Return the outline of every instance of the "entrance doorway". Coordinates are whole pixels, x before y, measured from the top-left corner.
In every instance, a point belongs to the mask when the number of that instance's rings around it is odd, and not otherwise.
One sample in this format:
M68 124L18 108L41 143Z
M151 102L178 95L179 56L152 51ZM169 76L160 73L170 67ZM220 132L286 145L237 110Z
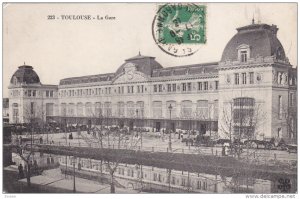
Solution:
M175 123L173 122L171 122L170 127L171 131L174 132L175 132Z
M156 132L159 132L161 128L161 122L156 122L156 126L155 124L156 128Z
M120 120L122 121L119 121L119 128L121 128L121 130L124 126L124 121Z
M133 121L129 121L129 130L133 130Z

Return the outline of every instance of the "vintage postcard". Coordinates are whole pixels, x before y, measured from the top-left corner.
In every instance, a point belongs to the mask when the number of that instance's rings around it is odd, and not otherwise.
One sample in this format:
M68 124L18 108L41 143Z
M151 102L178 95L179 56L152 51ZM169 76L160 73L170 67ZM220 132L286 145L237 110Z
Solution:
M240 194L247 194L246 198L269 198L273 197L295 198L298 191L297 187L297 84L297 3L176 3L2 3L3 67L2 87L3 95L3 179L2 192L7 199L21 193L63 193L130 194L177 193L212 194L206 197L219 197L223 194L231 194L236 198Z

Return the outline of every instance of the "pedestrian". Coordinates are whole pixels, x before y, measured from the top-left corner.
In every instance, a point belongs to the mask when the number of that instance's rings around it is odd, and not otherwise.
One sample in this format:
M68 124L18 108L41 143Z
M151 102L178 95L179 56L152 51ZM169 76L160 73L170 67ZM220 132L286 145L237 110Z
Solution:
M22 164L21 163L18 167L19 173L19 179L25 178L24 177L24 173Z
M225 156L225 146L223 144L222 149L222 156Z
M38 161L34 160L33 170L36 175L38 172L38 167L37 162Z

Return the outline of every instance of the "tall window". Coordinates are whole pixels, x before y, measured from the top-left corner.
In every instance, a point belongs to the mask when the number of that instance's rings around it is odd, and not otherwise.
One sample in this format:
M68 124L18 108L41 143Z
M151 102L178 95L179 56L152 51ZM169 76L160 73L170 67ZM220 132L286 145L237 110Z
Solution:
M117 113L119 117L124 117L125 115L125 103L123 102L118 102L117 107Z
M247 51L246 50L242 50L241 52L240 50L240 61L243 62L247 62Z
M280 94L278 97L278 118L281 120L283 116L283 106L282 97Z
M19 121L19 108L17 103L13 103L12 105L13 109L13 123L18 123Z
M208 81L204 82L204 90L208 90L208 82L206 82Z
M171 84L167 84L167 91L170 92L172 91L172 85Z
M218 104L219 106L218 100L214 100L214 118L217 119L218 119L218 112L219 114L218 109Z
M136 105L137 105L137 111L138 109L137 116L139 118L145 117L144 116L144 102L142 101L138 101Z
M197 103L197 117L200 119L206 119L210 118L207 116L209 116L208 107L208 100L198 100Z
M159 92L162 92L162 84L159 84Z
M218 90L219 85L219 81L215 81L215 90Z
M250 84L254 84L254 72L250 72L249 75L249 82Z
M172 84L172 88L173 92L176 92L176 84Z
M293 107L294 105L294 93L290 93L290 106Z
M83 103L77 103L77 116L83 116Z
M87 102L85 105L85 115L90 117L94 115L92 108L92 103L91 102Z
M191 83L189 83L191 82L187 83L187 91L191 91L192 89Z
M157 92L157 85L154 85L154 92Z
M182 91L186 91L186 83L182 83Z
M202 82L198 82L198 90L202 90Z
M128 117L132 117L132 119L135 115L135 113L134 102L130 101L128 102L127 103L127 115Z
M246 84L247 83L247 79L245 78L247 78L246 73L242 73L242 84Z
M112 109L111 102L105 102L104 104L103 115L107 117L111 117L112 115Z
M239 83L239 73L235 73L234 76L235 74L235 84L238 85Z
M254 117L254 108L255 102L254 98L250 98L244 97L242 98L236 98L233 100L234 102L233 116L234 122L234 133L239 137L252 137L254 134L254 128L252 124Z
M67 109L67 115L70 116L74 116L75 105L73 103L69 103L71 104L68 104Z
M162 116L162 102L160 101L154 101L153 104L153 117L156 118L161 118Z
M54 104L52 103L46 103L46 116L53 116L54 114Z
M96 102L95 105L95 113L96 117L98 117L102 116L101 102Z
M192 115L192 101L186 100L184 101L182 101L181 104L181 118L190 118Z

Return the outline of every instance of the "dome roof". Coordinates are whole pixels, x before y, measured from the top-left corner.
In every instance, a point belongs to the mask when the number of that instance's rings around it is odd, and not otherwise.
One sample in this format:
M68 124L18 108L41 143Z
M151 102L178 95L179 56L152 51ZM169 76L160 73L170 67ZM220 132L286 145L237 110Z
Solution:
M23 65L18 67L18 69L14 74L11 79L10 83L13 84L33 84L40 83L40 81L39 77L35 71L34 71L32 66L26 65L25 64Z
M244 45L248 45L250 49L250 58L262 57L273 56L280 60L286 60L285 52L280 42L277 37L278 28L274 25L271 26L266 24L253 24L243 27L237 28L238 33L228 42L223 52L222 56L221 61L233 60L238 60L238 50L239 46Z
M120 74L124 71L124 66L129 63L132 63L136 65L136 70L144 73L150 76L151 76L154 69L158 69L163 68L155 59L155 57L145 56L144 56L139 53L137 56L127 59L125 61L118 69L115 74L116 76Z

